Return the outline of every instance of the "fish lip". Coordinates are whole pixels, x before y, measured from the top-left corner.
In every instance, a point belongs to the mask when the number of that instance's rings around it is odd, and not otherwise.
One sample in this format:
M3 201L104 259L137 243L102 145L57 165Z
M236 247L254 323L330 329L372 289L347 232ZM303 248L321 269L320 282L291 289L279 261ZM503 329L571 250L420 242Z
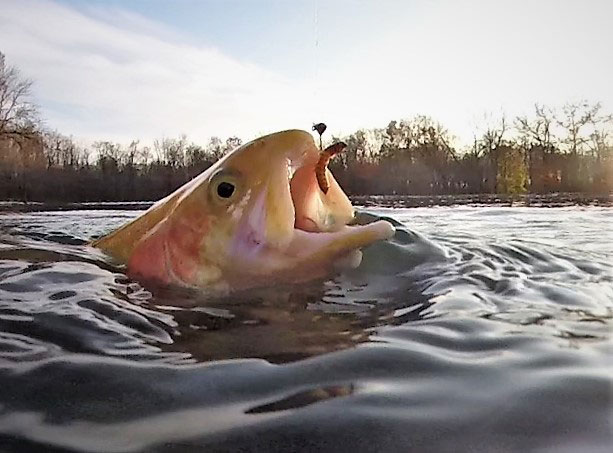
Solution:
M372 234L369 242L375 242L379 240L384 240L392 238L396 231L395 227L388 221L382 219L366 224L359 225L361 224L344 225L339 229L335 231L308 231L297 228L293 228L299 234L304 235L337 237L344 236L346 237L354 234L361 233L366 231Z
M292 240L282 253L285 257L283 270L288 271L292 269L300 272L301 278L307 280L319 278L342 270L359 266L362 258L361 249L379 241L392 238L396 231L392 224L384 220L379 220L368 224L351 226L344 225L340 230L332 232L311 232L298 229L294 229Z

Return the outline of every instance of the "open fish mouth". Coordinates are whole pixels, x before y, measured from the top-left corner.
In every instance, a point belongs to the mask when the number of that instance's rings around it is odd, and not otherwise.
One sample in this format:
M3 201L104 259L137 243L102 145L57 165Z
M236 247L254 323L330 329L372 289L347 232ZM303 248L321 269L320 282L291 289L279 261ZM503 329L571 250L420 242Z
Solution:
M319 152L309 135L283 151L281 161L271 162L271 170L264 188L254 197L248 221L239 229L233 255L242 257L241 262L250 269L248 273L275 275L282 278L284 274L292 273L292 280L304 280L326 274L333 270L357 267L361 261L360 249L378 241L391 238L396 231L389 222L381 220L364 225L354 225L355 211L350 201L329 170L324 167L327 190L323 191L318 180L321 176L316 169L319 160Z

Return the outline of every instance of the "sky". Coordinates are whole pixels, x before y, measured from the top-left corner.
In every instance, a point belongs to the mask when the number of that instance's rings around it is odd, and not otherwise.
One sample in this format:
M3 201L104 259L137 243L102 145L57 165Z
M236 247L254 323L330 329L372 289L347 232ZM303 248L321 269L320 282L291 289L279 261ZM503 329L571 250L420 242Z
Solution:
M602 103L608 113L613 109L613 57L613 2L609 0L495 0L455 0L423 1L399 0L173 0L0 0L0 49L23 76L34 81L33 95L47 127L86 141L111 140L126 143L136 138L148 143L157 138L186 136L199 143L214 135L224 137L235 135L247 140L266 133L291 128L309 129L314 122L326 121L331 135L343 136L361 128L384 127L391 120L422 114L432 116L456 135L458 143L469 143L482 124L505 113L509 117L531 113L536 102L554 106L583 99Z

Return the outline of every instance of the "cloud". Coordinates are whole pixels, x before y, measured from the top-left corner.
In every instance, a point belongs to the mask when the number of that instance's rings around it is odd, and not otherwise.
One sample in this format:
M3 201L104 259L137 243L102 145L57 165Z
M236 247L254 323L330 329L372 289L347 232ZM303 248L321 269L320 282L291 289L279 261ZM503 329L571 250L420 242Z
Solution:
M268 49L262 39L314 40L312 50L307 44L276 53L273 41L269 54L255 65L213 47L196 44L194 37L121 8L82 7L78 10L45 0L4 1L0 13L0 50L34 82L35 93L49 126L85 139L146 140L185 133L193 140L202 141L211 136L236 134L244 138L286 128L308 128L312 122L327 121L330 134L348 134L361 127L382 127L390 120L424 113L437 119L468 144L475 126L484 113L506 111L508 117L529 112L536 101L554 105L583 98L602 102L607 109L613 105L613 93L610 89L611 63L606 57L613 32L606 22L613 8L608 1L592 1L589 8L574 1L469 1L358 3L348 10L346 2L320 2L312 35L291 37L291 16L263 39L254 23L240 38ZM300 68L308 68L308 75L296 75Z
M129 14L117 14L112 22L108 16L93 10L86 14L54 3L42 1L6 2L0 12L0 42L9 62L20 68L23 74L35 80L35 92L49 126L85 138L127 140L140 137L146 139L187 133L191 138L200 139L214 135L226 136L235 133L247 135L291 126L287 117L296 118L297 106L308 104L309 100L300 87L279 75L229 57L214 48L198 47L182 42L181 36L153 23ZM308 127L308 119L301 117L302 127Z

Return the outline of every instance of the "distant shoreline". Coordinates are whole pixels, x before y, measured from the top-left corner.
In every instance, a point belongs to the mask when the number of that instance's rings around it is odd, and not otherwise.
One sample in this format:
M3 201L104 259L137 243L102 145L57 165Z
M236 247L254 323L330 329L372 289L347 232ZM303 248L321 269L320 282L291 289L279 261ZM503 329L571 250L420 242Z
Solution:
M605 194L565 193L552 193L548 194L522 194L518 195L494 194L464 194L442 195L371 195L350 197L354 205L369 207L384 207L407 208L445 206L461 206L465 205L478 206L488 206L541 207L594 206L609 207L613 206L613 193Z
M550 194L524 194L520 195L486 194L427 195L372 195L350 196L351 200L355 206L360 207L409 208L447 206L488 206L539 207L543 208L581 206L590 206L609 207L613 206L613 194L554 193ZM78 202L74 203L54 202L38 202L0 201L0 212L27 212L50 211L85 210L144 210L150 207L155 201L97 202Z

